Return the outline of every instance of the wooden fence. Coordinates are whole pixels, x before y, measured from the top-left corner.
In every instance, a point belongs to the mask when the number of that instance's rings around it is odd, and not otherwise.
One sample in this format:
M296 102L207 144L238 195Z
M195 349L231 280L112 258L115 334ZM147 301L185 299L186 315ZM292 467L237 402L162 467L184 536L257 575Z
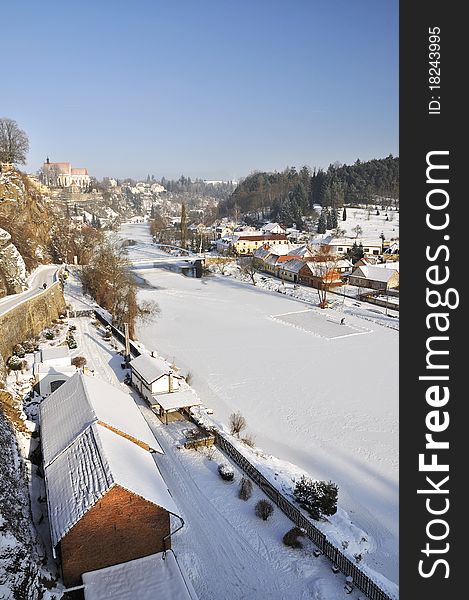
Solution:
M353 578L353 584L359 589L371 600L393 600L390 596L385 592L355 563L346 556L335 546L326 537L301 511L270 483L249 460L236 449L218 430L216 434L216 445L240 467L283 512L288 518L305 531L306 535L312 540L321 552L336 565L342 573Z

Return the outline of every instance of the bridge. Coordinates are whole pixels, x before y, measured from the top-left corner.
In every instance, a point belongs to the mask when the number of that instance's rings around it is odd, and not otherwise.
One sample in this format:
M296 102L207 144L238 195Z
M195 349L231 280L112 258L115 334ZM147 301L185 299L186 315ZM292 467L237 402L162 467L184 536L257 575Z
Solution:
M145 244L131 245L126 247L128 257L133 269L155 266L165 263L172 263L185 262L192 263L205 260L205 254L195 253L189 250L181 248L177 246L168 244L155 244L151 245Z

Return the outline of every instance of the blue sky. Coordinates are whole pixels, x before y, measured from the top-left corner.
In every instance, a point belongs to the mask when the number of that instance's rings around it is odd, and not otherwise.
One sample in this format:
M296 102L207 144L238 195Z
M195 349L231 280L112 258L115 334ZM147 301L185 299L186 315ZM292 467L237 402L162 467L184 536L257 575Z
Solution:
M47 155L53 161L71 161L76 167L86 166L92 175L141 178L149 174L170 177L187 176L214 179L236 179L254 170L280 170L289 165L327 166L334 161L346 162L398 154L398 0L140 0L101 0L74 2L25 0L2 5L2 48L0 115L15 119L31 138L27 170L36 171Z

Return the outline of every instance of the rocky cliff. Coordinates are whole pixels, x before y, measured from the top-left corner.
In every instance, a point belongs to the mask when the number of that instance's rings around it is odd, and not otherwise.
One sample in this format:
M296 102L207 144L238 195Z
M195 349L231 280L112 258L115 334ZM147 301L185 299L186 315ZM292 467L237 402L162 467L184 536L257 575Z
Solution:
M0 297L11 294L20 293L25 289L26 283L26 269L25 262L15 246L11 242L11 235L0 227Z
M49 253L50 233L54 217L52 204L48 198L42 195L40 189L31 179L11 166L2 163L0 173L0 227L11 236L10 242L18 251L21 255L28 271L34 268L40 263L49 262Z

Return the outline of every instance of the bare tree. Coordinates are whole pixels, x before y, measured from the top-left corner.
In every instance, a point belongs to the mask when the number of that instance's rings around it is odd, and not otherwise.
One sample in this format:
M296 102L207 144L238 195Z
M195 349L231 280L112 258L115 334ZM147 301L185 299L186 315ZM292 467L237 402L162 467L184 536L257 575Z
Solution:
M29 149L29 140L27 135L23 130L18 127L16 121L8 118L0 118L0 162L23 164L26 162L26 155Z
M356 225L352 230L356 234L356 238L358 238L363 232L363 230L361 226L360 225Z
M312 254L312 259L308 261L308 265L314 278L315 286L318 292L319 300L319 307L326 308L328 304L327 300L329 289L340 282L340 276L337 268L337 264L340 259L339 255L335 254L329 246L323 246L316 250L309 245L308 248Z
M255 266L254 257L244 257L239 260L239 264L241 271L245 274L250 277L253 285L256 285L256 281L255 276L257 272Z
M229 421L230 427L230 431L232 435L237 435L239 438L239 433L246 428L247 424L245 419L239 411L231 414Z

